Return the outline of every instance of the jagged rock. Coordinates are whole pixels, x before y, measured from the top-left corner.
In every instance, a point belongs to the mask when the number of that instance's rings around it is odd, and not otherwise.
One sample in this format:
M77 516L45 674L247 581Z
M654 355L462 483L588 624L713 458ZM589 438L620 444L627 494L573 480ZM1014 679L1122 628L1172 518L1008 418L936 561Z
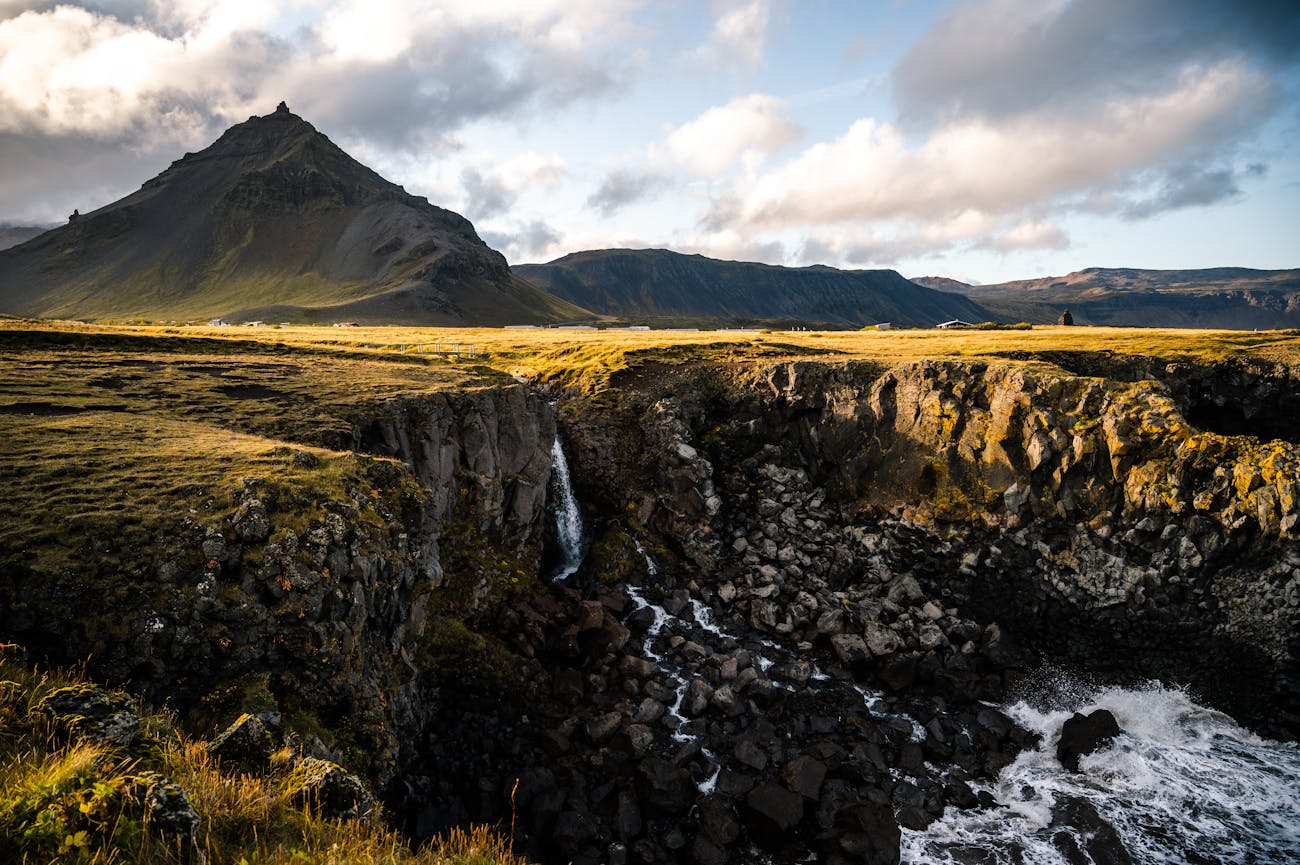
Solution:
M904 647L902 639L890 628L877 622L867 622L864 631L864 638L866 646L874 656L881 657L893 654Z
M635 792L629 790L619 791L614 827L619 838L626 841L636 838L641 834L643 825L641 812Z
M135 794L143 805L147 822L180 851L186 862L202 863L203 857L198 845L198 831L201 826L201 817L193 807L185 790L178 784L154 772L144 772L132 779Z
M590 719L586 725L586 732L591 741L597 744L604 743L617 731L622 722L622 716L617 712L612 712Z
M827 768L824 763L808 755L801 755L782 767L781 775L784 782L788 788L813 801L819 801L821 785L826 776Z
M83 684L55 689L43 697L34 709L52 719L75 736L90 741L116 747L130 747L137 739L140 728L140 719L130 698L121 693L108 691L93 685Z
M1076 713L1064 722L1057 748L1057 756L1063 766L1072 773L1079 773L1079 762L1082 757L1093 753L1109 744L1111 740L1122 732L1113 714L1106 709L1098 709L1087 715Z
M682 810L690 803L693 790L689 775L685 770L662 758L652 757L641 761L638 767L639 775L643 783L642 800L664 812L671 814Z
M310 809L329 819L367 819L375 807L375 801L361 780L332 762L305 756L294 768L287 782L287 791L291 802Z
M779 841L803 819L804 800L802 796L773 783L764 783L754 788L746 798L746 823L751 832L758 838L768 844Z
M224 763L228 763L250 772L260 772L266 769L275 747L274 737L259 719L247 713L242 715L208 745L208 751Z
M842 663L850 667L859 667L868 663L872 656L863 637L855 634L837 634L831 638L831 644Z

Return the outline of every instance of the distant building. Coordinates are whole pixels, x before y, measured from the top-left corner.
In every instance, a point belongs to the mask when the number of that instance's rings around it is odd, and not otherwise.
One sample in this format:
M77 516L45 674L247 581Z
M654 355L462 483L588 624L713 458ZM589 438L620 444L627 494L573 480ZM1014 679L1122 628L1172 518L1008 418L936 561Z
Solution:
M1074 319L1067 307L1063 312L1059 319L1058 324L1065 326L1070 326L1074 325Z
M972 328L976 326L972 323L959 319L955 319L935 325L938 329L953 329Z
M206 325L213 327L224 327L229 326L229 322L219 318L215 318L208 321Z
M510 325L508 326L504 326L503 329L510 330L535 330L542 329L540 325Z
M891 328L891 322L881 322L876 325L876 329L879 331L889 331Z
M336 322L332 325L335 327L358 327L359 325L354 321L343 321L341 322Z
M252 327L256 327L265 326L265 321L257 320L253 321L244 322L242 326Z

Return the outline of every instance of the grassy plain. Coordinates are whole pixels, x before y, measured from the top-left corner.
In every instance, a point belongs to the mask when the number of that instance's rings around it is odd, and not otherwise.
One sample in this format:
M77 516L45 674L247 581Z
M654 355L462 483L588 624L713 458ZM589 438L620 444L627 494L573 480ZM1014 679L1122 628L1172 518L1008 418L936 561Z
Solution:
M138 534L143 545L161 517L221 506L213 491L234 489L242 476L274 476L324 498L360 481L357 459L346 451L354 419L390 397L497 386L519 376L601 391L612 374L644 362L768 363L791 358L870 361L884 366L927 359L982 359L1010 363L1041 363L1057 352L1104 352L1208 363L1243 357L1300 366L1300 331L1264 332L1042 327L1027 331L898 330L885 332L625 331L291 327L122 327L0 318L0 473L5 479L0 497L0 558L59 559L68 554L70 539L112 530ZM448 357L425 353L435 345L473 347L477 356ZM315 460L294 460L289 448L312 452Z

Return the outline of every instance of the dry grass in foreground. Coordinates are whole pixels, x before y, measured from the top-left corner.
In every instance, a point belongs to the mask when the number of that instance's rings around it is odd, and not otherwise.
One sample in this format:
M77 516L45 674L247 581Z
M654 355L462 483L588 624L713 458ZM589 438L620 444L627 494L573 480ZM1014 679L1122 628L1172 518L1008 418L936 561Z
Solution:
M75 739L36 710L41 698L57 688L83 683L76 674L43 674L27 667L14 647L0 647L0 862L42 865L163 865L204 860L210 865L524 865L505 839L482 825L456 831L417 851L375 815L367 820L328 820L295 803L287 788L288 760L262 776L228 772L207 753L206 743L186 737L166 716L143 712L142 737L129 751ZM202 820L191 850L177 840L170 843L139 800L142 779L159 776L179 785Z

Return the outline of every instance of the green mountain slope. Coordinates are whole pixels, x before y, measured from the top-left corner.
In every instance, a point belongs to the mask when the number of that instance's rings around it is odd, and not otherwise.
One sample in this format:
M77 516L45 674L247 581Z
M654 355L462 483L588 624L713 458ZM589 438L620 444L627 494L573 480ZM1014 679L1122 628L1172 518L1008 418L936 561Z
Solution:
M1239 329L1300 327L1300 270L1260 270L1227 267L1195 270L1153 270L1118 268L1090 268L1064 276L1015 281L992 285L969 286L946 279L946 284L1003 317L1039 322L1054 322L1067 306L1078 324Z
M511 275L504 258L481 241L467 219L410 194L359 163L282 104L276 112L231 127L208 149L183 157L131 195L0 253L0 312L30 316L86 318L135 317L266 319L304 321L350 319L373 324L495 324L554 321L586 314Z
M515 265L511 270L556 296L601 314L645 318L709 318L751 322L776 321L849 326L886 322L906 326L929 326L955 317L975 322L991 318L989 312L967 298L918 286L891 270L846 271L822 266L796 268L718 260L659 249L613 249L577 252L546 264Z

